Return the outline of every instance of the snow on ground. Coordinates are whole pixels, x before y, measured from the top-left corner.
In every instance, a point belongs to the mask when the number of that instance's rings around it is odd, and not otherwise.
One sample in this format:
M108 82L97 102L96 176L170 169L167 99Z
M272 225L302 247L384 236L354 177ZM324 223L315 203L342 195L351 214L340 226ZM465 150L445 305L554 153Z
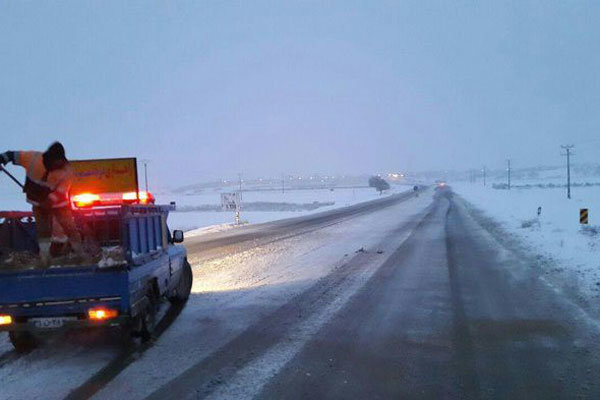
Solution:
M572 200L566 199L566 188L544 189L540 188L500 190L473 184L452 184L453 190L476 207L499 222L504 229L515 236L532 252L538 256L539 264L544 268L548 278L562 287L576 290L579 300L586 301L600 297L600 202L600 187L580 187L572 189ZM589 228L582 227L579 222L579 208L589 208L590 215ZM541 214L538 219L537 213L538 207L542 207Z
M272 191L255 191L243 192L241 220L250 223L263 223L281 219L290 218L347 206L381 197L374 188L337 188L333 189L291 190L283 192L278 190ZM179 212L171 212L169 219L170 229L180 229L186 231L217 225L230 224L234 222L234 213L217 211L191 211ZM220 205L220 193L230 190L217 189L213 190L206 190L199 194L156 194L157 203L168 203L175 200L177 207L211 205ZM313 210L293 211L243 211L243 202L261 202L299 204L310 204L315 202L324 203L333 203L333 205L320 207ZM382 194L385 196L405 191L410 187L397 185Z
M221 232L243 226L244 225L238 225L230 223L228 224L223 224L207 226L207 227L190 230L185 233L186 238L198 236L207 234L212 233L216 233Z
M8 356L6 360L0 358L0 398L4 400L37 399L41 400L52 399L62 399L68 394L70 390L84 383L87 379L113 359L118 353L119 349L114 340L110 341L103 337L101 331L95 332L75 332L62 336L50 338L47 344L29 354L17 358L6 334L0 335L0 357Z
M425 208L431 202L431 193L426 194L380 211L350 219L323 229L269 244L194 266L195 281L192 295L186 307L174 323L142 357L126 369L95 397L101 399L142 398L225 344L262 317L273 311L332 270L341 266L361 247L366 248L374 263L383 261L401 243L397 240L378 245L405 221ZM49 339L49 343L27 355L16 358L6 335L0 336L0 399L60 399L84 382L116 356L119 350L118 342L97 332L75 332ZM376 253L380 248L384 254Z
M273 311L312 284L319 278L344 264L362 247L368 250L373 264L382 263L401 242L393 232L404 222L424 210L431 201L430 192L381 211L348 220L333 226L217 259L194 267L195 281L192 295L187 306L179 317L174 326L164 333L153 348L146 352L142 358L124 371L97 395L97 399L136 399L145 397L190 367L208 356L262 317ZM366 276L361 277L362 284L375 269L365 265ZM297 351L298 347L294 346L285 351ZM377 254L376 250L382 250L384 254ZM282 363L288 357L281 357ZM386 242L385 238L395 238Z

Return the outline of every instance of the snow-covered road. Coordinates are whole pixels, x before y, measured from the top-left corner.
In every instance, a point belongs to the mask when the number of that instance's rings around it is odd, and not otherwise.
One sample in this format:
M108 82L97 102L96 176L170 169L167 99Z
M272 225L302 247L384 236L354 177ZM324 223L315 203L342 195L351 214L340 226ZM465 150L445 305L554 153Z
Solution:
M447 187L415 194L410 193L321 214L191 237L187 244L194 267L195 282L192 296L183 311L152 345L123 357L109 339L98 334L71 334L54 340L25 357L17 357L3 341L0 359L1 397L6 399L35 398L159 399L344 398L449 398L598 398L600 375L599 321L592 309L578 301L576 294L552 284L536 256L490 219Z
M524 251L535 254L539 261L538 265L547 280L560 289L571 292L582 304L586 304L599 319L600 313L595 305L600 297L600 213L596 202L600 195L600 188L595 186L572 188L572 199L567 199L565 188L532 187L507 190L499 190L474 184L460 184L453 187L467 202L472 210L488 219L486 225L489 230L520 245ZM589 225L580 225L579 220L579 212L580 208L589 208ZM537 216L538 206L542 212Z
M208 235L209 239L225 236L227 245L214 248L192 243L208 239L198 236L190 239L190 258L194 264L195 283L192 295L185 309L169 329L141 357L119 373L117 377L95 395L99 398L143 398L200 361L212 354L260 319L278 308L328 274L359 256L364 262L364 270L352 278L353 283L340 290L348 296L358 288L385 258L386 254L407 236L407 231L397 232L398 227L414 219L432 201L429 193L417 197L409 196L407 200L387 202L380 206L347 210L338 214L334 211L310 217L315 223L305 223L300 219ZM21 399L25 393L29 399L60 399L81 386L118 356L120 350L116 342L97 333L72 333L54 339L40 349L21 357L15 355L8 340L3 336L0 345L0 381L2 399ZM317 321L310 323L315 330L336 308L332 308ZM236 238L248 232L257 237L239 244ZM302 344L301 340L283 352L289 356ZM210 256L202 255L204 247ZM338 307L345 297L340 297ZM265 231L277 233L265 235ZM355 253L361 248L367 251Z

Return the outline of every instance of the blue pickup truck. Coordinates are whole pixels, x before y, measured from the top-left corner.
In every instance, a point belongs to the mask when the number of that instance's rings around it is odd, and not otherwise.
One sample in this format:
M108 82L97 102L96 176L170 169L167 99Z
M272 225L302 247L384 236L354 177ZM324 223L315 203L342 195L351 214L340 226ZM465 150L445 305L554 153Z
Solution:
M192 287L192 271L187 259L186 248L178 244L183 242L183 231L170 232L167 226L167 216L172 207L149 204L123 204L108 207L88 207L74 210L75 218L84 236L84 243L93 244L96 250L95 260L87 264L70 261L69 257L55 258L51 267L42 269L35 265L37 247L35 236L35 221L30 213L0 213L0 331L8 331L11 341L17 351L28 351L35 346L41 335L57 330L77 328L107 328L119 330L124 338L137 337L143 341L151 338L159 304L164 297L173 303L181 305L187 301Z

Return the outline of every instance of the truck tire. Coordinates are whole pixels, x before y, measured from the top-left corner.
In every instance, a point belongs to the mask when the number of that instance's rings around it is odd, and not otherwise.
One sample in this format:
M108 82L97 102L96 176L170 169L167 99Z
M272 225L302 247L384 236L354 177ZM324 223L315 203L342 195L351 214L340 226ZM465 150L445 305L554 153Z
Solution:
M36 348L38 343L36 339L32 333L27 331L9 331L9 337L11 342L15 349L19 353L27 353L31 351Z
M148 341L153 337L154 330L155 330L159 301L158 297L153 289L149 289L147 296L149 301L147 306L140 316L140 327L139 336L143 344Z
M172 304L182 304L187 302L191 292L193 281L193 274L190 263L185 259L183 263L182 269L178 283L174 295L168 298Z

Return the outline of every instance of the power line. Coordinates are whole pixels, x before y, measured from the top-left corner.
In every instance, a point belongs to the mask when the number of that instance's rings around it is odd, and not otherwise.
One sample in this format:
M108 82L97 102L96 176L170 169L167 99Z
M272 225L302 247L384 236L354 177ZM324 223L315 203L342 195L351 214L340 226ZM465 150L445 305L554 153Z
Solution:
M570 168L570 158L572 154L573 156L572 149L576 146L572 145L561 145L561 148L567 152L560 155L568 157L567 158L567 195L568 199L571 199L571 189Z
M507 174L508 190L512 189L511 188L511 160L509 159L507 159Z

